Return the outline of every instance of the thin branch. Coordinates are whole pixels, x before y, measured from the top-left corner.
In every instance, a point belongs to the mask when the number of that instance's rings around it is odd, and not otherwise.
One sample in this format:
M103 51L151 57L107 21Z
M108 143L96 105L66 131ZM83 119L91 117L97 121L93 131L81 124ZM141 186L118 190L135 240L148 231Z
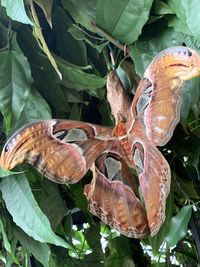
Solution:
M80 27L76 24L73 25L73 26L80 30L82 32L89 37L96 40L101 41L105 41L105 38L101 37L97 37L92 35L87 32L82 28Z
M123 51L125 55L128 54L130 54L130 51L129 47L128 47L125 45L120 44L119 41L116 40L111 36L103 30L93 23L92 22L93 29L98 33L101 35L110 42Z

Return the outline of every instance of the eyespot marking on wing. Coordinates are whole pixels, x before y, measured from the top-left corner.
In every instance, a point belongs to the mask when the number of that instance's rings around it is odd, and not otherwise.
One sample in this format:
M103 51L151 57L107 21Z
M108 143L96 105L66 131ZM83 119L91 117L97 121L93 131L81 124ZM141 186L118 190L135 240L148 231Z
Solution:
M146 86L143 91L141 95L138 97L136 105L136 114L139 115L143 113L148 106L150 102L152 97L153 87L153 86L150 80L146 78L145 77L146 81Z
M87 138L87 134L83 129L75 128L74 129L58 131L59 132L54 133L54 137L58 138L61 141L65 143L71 142L82 141L87 141L88 137Z
M117 160L112 157L107 157L105 161L106 170L108 175L108 178L111 180L113 180L117 174L118 177L118 174L121 169L121 165L120 161Z
M133 154L133 158L138 174L140 174L144 172L144 152L142 146L140 144L136 143L135 146Z

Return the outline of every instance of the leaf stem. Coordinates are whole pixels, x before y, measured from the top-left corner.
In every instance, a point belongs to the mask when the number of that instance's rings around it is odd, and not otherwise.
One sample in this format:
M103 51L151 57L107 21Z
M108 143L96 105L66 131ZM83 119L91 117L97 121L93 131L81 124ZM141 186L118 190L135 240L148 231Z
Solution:
M168 246L166 244L166 256L165 254L166 258L166 266L169 267L170 265L170 250Z

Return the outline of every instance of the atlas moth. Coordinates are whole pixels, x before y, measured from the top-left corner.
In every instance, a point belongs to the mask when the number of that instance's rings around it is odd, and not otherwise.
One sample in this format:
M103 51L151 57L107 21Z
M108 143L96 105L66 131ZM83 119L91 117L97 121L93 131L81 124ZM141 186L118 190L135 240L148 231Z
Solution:
M84 122L67 120L51 119L34 122L24 126L11 136L4 147L1 156L1 166L5 169L9 170L24 162L32 164L38 171L51 180L58 183L76 183L82 179L88 170L92 170L93 176L92 181L84 186L84 193L88 201L88 207L92 214L96 215L105 223L128 237L141 238L149 235L154 236L159 230L165 219L166 200L169 193L171 176L169 164L156 147L165 145L171 137L176 126L180 119L180 111L182 100L181 92L186 81L200 75L200 56L192 49L185 47L172 47L161 52L155 57L147 68L137 88L133 101L127 96L116 71L109 73L107 79L107 99L110 105L111 111L115 119L115 127L111 128ZM143 206L134 177L131 172L131 168L136 169L144 204Z

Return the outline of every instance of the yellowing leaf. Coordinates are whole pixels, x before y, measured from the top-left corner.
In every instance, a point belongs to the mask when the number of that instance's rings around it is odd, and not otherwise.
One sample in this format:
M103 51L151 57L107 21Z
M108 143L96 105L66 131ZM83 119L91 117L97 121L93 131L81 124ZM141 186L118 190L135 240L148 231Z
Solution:
M42 32L38 18L32 0L30 2L30 5L31 11L33 18L33 19L36 25L34 28L34 33L35 37L37 40L41 48L47 56L52 65L59 76L61 80L62 79L62 75L57 66L56 62L51 53L47 45Z
M34 0L34 2L35 2L40 6L43 11L45 15L46 19L52 29L52 25L51 16L52 8L53 0Z

